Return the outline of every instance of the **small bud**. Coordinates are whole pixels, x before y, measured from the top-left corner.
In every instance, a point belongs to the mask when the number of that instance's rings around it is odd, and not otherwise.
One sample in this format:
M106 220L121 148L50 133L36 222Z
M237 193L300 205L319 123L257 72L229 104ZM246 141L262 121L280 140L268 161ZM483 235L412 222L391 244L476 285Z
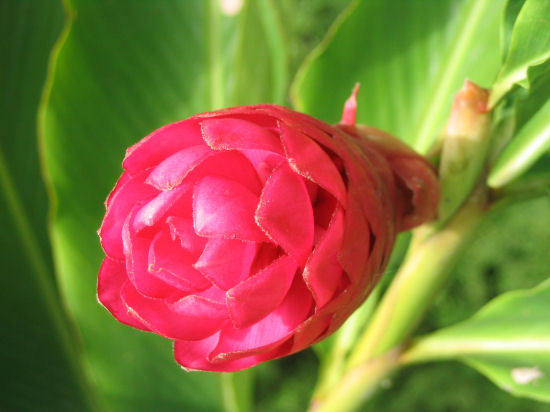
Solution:
M467 79L462 89L456 94L450 117L445 130L440 164L441 200L439 207L439 219L444 220L454 214L466 199L478 181L486 160L490 135L490 114L487 110L488 90L482 88Z

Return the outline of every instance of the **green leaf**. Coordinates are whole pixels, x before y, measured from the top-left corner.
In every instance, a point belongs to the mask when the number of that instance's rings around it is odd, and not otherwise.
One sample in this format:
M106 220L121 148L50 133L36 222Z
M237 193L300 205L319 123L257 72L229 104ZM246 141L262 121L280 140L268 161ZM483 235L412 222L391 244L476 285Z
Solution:
M526 0L508 0L504 12L503 19L501 29L501 51L502 61L504 62L509 52L510 44L514 26L518 15Z
M45 188L42 182L37 153L36 114L47 69L48 54L62 28L64 19L62 5L55 0L10 0L0 2L0 54L2 61L0 65L0 123L2 128L0 143L0 255L2 265L0 311L0 320L3 330L0 342L0 362L4 376L0 400L0 410L89 410L91 405L88 401L89 389L79 361L80 345L65 313L55 283L46 225L48 203Z
M274 6L273 0L256 0L246 2L241 14L238 29L238 43L233 66L234 86L230 92L229 105L242 105L254 103L275 103L282 104L286 102L288 81L288 63L286 45L283 38L278 13Z
M550 0L526 0L517 15L509 41L509 48L507 57L492 88L489 105L492 107L517 83L526 81L528 68L542 63L550 57L550 32L549 28L550 14ZM514 17L513 11L505 24L509 26L509 19ZM513 10L517 8L517 4L512 6Z
M509 203L528 200L535 197L550 197L550 153L545 153L535 164L530 167L528 171L496 191L497 197L504 202Z
M543 64L529 68L527 78L528 88L517 87L518 91L515 101L515 107L517 116L516 123L517 130L519 130L535 115L550 98L550 61Z
M53 56L48 91L41 110L41 129L44 161L56 202L51 229L54 253L62 292L82 334L86 361L98 391L110 408L117 410L156 409L171 410L219 410L221 403L219 376L212 374L184 371L173 361L171 341L118 324L96 301L96 277L103 256L96 233L104 213L103 201L121 172L121 163L125 148L164 124L185 118L195 113L232 104L236 100L249 103L277 101L282 95L284 76L277 56L282 53L282 41L272 38L280 36L270 1L247 3L237 16L229 16L221 12L218 1L193 0L136 2L132 0L102 1L73 0L69 3L71 26L59 43ZM268 67L264 59L269 55L273 62L271 81L263 81L261 87L253 86L249 96L240 92L237 99L232 91L234 84L246 80L238 75L246 67ZM245 46L263 52L257 55L247 54L239 49ZM259 26L264 28L265 36L259 36Z
M527 77L529 89L517 87L515 99L515 123L516 131L515 135L499 155L489 174L488 183L492 188L499 188L509 183L523 174L545 154L550 148L550 62L541 65L529 68Z
M354 1L335 24L323 42L314 52L303 66L293 86L293 98L298 109L331 122L338 122L342 106L355 82L361 82L362 87L358 102L358 122L381 128L401 138L422 152L426 152L443 126L451 108L453 95L468 77L477 84L489 85L498 71L500 60L498 49L500 18L505 2L498 0L431 0L422 2L402 0L389 2L381 0Z
M510 182L527 170L543 155L550 149L550 100L548 100L542 108L530 119L506 148L491 171L488 181L489 186L495 188L499 188Z
M405 356L406 361L419 361L449 359L458 359L477 369L503 389L513 394L550 402L550 308L548 304L550 300L550 279L537 287L529 290L509 292L494 299L470 319L417 340Z

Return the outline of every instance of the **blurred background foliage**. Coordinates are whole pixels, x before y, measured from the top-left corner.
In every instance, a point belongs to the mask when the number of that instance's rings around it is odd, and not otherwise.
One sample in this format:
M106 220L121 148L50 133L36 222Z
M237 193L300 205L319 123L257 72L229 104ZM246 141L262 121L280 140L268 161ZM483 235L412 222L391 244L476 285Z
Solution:
M0 359L6 379L0 390L0 410L81 410L94 408L120 410L180 410L186 407L196 411L221 409L218 376L210 374L184 374L171 359L169 343L117 324L89 299L95 294L92 278L80 284L77 272L72 279L55 277L45 220L49 209L45 189L52 191L51 183L43 185L39 163L36 115L47 73L48 57L57 38L62 34L65 18L60 0L1 0L0 5L0 97L1 134L0 174L3 196L0 209L2 274L0 281L0 320L3 326ZM88 146L71 142L50 133L54 150L44 154L62 162L79 161L78 151L93 148L106 157L109 170L119 168L123 147L163 123L218 105L242 104L264 99L290 105L287 88L307 54L322 40L328 28L350 2L346 0L280 0L277 19L282 20L286 46L273 44L256 57L259 62L283 58L286 68L275 65L256 70L237 65L250 50L242 46L243 36L229 37L223 50L236 50L221 70L225 73L238 73L222 96L212 92L204 97L201 86L211 91L224 79L214 72L214 84L192 83L184 75L201 72L201 66L182 68L177 82L156 90L163 75L150 84L146 93L159 93L162 114L150 114L144 104L131 125L101 123L97 132L115 130L124 136L112 147L108 147L110 136L95 136L80 119L95 119L81 100L70 100L71 94L78 87L88 87L87 100L104 103L104 111L111 111L109 89L103 94L94 89L99 71L87 73L78 67L106 67L110 60L132 54L122 46L106 44L115 37L122 44L149 33L137 47L155 51L163 41L165 47L175 47L187 36L201 36L200 32L185 33L185 27L173 31L165 27L133 26L130 22L154 16L161 22L166 16L153 7L132 15L132 1L106 1L109 20L95 9L94 1L68 1L77 20L81 12L82 22L71 35L57 75L69 80L57 95L57 109L75 121L67 125L50 124L51 130L66 129L60 136L89 139ZM512 289L533 287L549 276L550 260L550 200L548 196L503 206L488 215L441 295L419 329L426 332L467 319L493 297ZM465 365L448 363L409 367L384 383L384 388L364 410L493 411L550 411L548 405L511 396ZM255 409L259 411L305 411L316 380L318 361L311 349L293 356L255 367ZM99 249L92 235L87 236L88 247L62 265L80 265L91 273L96 272ZM249 29L256 37L275 29L272 16L266 14L263 0L250 12ZM259 84L250 77L274 69L275 86L268 90L253 90L242 96L238 84ZM71 218L73 227L97 228L102 208L100 203ZM115 378L109 374L118 367L116 353L126 347L121 364L143 363L142 376L132 376L141 371L129 369ZM176 92L190 93L191 107L171 107ZM91 346L81 340L106 324L108 328L99 333L103 341ZM105 194L115 179L109 173L93 183ZM163 51L153 65L167 62L168 72L178 69ZM212 15L192 15L182 10L182 22L185 18L211 21ZM58 184L57 194L65 188L89 182L68 180ZM105 72L102 86L119 81L111 72ZM96 373L83 372L78 363L84 361ZM233 21L225 21L220 30L232 30ZM148 365L132 349L143 355L151 353ZM59 292L60 279L63 290L76 292L71 297ZM89 56L73 45L88 45ZM266 30L254 33L258 19ZM102 394L88 392L90 387L99 387ZM79 315L78 309L95 314ZM139 94L125 98L142 100ZM337 114L342 102L335 102Z

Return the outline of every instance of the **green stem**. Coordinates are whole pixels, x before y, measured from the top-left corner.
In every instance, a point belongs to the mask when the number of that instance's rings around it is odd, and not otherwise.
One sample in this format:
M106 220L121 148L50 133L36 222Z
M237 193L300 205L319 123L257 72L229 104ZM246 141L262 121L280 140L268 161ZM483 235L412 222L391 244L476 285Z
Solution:
M442 227L438 222L418 228L415 232L405 260L376 310L368 327L359 339L349 358L347 369L341 379L326 393L326 397L313 397L311 409L317 412L337 410L342 411L354 410L377 389L380 381L402 365L400 344L410 335L422 318L437 292L441 289L462 249L477 226L487 207L487 198L485 188L480 186L470 197L466 204Z
M346 368L346 360L361 330L372 314L378 301L380 292L380 288L376 287L364 303L344 324L336 334L334 343L329 353L321 358L321 369L317 384L312 397L312 403L321 402L332 389L340 380Z
M360 365L348 371L339 384L322 403L313 401L310 407L310 412L323 412L346 411L356 410L360 406L362 402L376 391L381 382L395 370L399 365L399 350L395 349L385 354L370 361Z
M326 396L339 382L346 369L348 357L354 346L359 336L371 318L379 301L381 292L389 282L389 277L396 273L406 254L410 241L410 233L403 233L397 239L383 280L376 286L367 299L342 326L335 334L333 338L333 342L330 346L330 351L320 357L320 371L318 381L312 397L312 403L321 403Z
M434 296L442 287L463 247L467 242L486 208L486 198L483 190L478 190L452 219L442 228L438 230L436 224L419 228L414 234L412 242L404 262L377 309L369 326L359 340L350 358L349 366L353 367L363 363L383 353L401 343L414 330L432 301Z
M251 412L253 409L253 370L247 370L233 373L221 373L221 380L223 403L225 412Z

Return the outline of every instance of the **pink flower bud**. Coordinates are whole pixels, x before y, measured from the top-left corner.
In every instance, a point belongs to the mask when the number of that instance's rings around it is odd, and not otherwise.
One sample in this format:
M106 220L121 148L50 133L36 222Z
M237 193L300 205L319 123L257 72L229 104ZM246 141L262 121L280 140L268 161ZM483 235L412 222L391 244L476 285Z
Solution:
M331 335L366 298L385 269L397 233L434 217L438 198L437 180L430 164L394 138L374 129L347 123L334 126L277 105L245 106L201 114L160 128L129 149L123 162L124 172L106 201L106 213L99 233L106 256L98 276L98 299L120 322L173 340L176 361L186 368L210 371L236 371L301 350ZM354 119L355 105L349 105L344 119Z

